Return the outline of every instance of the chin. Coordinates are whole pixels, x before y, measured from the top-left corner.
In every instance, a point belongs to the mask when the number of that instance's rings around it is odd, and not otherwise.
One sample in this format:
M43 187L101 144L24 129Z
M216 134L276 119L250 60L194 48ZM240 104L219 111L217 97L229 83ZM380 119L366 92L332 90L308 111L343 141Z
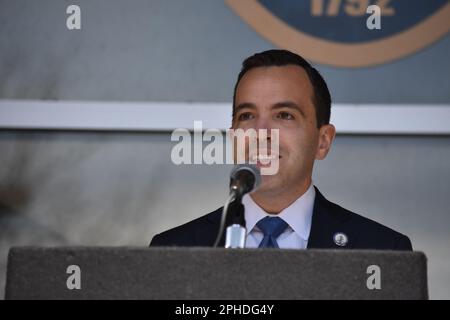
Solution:
M271 192L279 190L282 186L283 185L281 177L277 174L275 175L266 175L261 177L261 183L260 185L256 191L258 193L262 193Z

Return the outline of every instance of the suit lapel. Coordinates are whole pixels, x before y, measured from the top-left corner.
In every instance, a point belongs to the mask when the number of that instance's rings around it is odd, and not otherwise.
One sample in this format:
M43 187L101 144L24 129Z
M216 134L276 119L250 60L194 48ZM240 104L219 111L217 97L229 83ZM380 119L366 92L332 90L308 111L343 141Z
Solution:
M319 190L315 186L316 195L314 205L311 228L310 234L307 247L309 249L348 249L352 248L355 240L350 238L347 230L345 222L349 219L349 215L338 206L330 202L321 194ZM348 241L345 245L340 246L335 243L334 236L341 234L346 237Z

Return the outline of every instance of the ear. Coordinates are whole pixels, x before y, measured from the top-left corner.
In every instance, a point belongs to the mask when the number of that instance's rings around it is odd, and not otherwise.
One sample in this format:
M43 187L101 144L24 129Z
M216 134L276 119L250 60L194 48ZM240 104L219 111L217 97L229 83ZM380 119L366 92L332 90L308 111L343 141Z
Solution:
M327 125L322 125L320 129L319 130L319 135L318 144L316 152L315 158L319 160L323 160L327 155L331 147L333 140L334 140L336 131L334 126L331 124L325 124Z

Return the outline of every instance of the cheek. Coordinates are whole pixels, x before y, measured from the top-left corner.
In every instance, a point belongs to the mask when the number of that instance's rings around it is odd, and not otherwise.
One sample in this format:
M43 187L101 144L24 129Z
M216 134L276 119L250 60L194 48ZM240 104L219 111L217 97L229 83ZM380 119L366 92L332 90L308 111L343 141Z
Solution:
M302 131L294 131L284 135L280 134L280 149L281 153L285 153L290 158L294 160L304 159L308 158L315 157L316 143L316 138L314 134L309 134Z
M280 148L281 152L285 152L291 155L298 153L304 148L304 143L305 143L302 138L301 133L296 130L286 130L284 131L280 131L280 136L279 140Z

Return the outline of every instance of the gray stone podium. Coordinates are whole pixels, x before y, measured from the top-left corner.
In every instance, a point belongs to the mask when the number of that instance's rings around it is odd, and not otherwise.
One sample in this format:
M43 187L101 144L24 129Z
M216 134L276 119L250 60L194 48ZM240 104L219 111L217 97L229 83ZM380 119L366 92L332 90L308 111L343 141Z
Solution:
M8 260L6 299L201 299L222 300L311 299L428 299L426 257L422 252L331 250L239 249L235 250L219 248L145 248L123 247L63 247L57 248L19 247L10 249Z

